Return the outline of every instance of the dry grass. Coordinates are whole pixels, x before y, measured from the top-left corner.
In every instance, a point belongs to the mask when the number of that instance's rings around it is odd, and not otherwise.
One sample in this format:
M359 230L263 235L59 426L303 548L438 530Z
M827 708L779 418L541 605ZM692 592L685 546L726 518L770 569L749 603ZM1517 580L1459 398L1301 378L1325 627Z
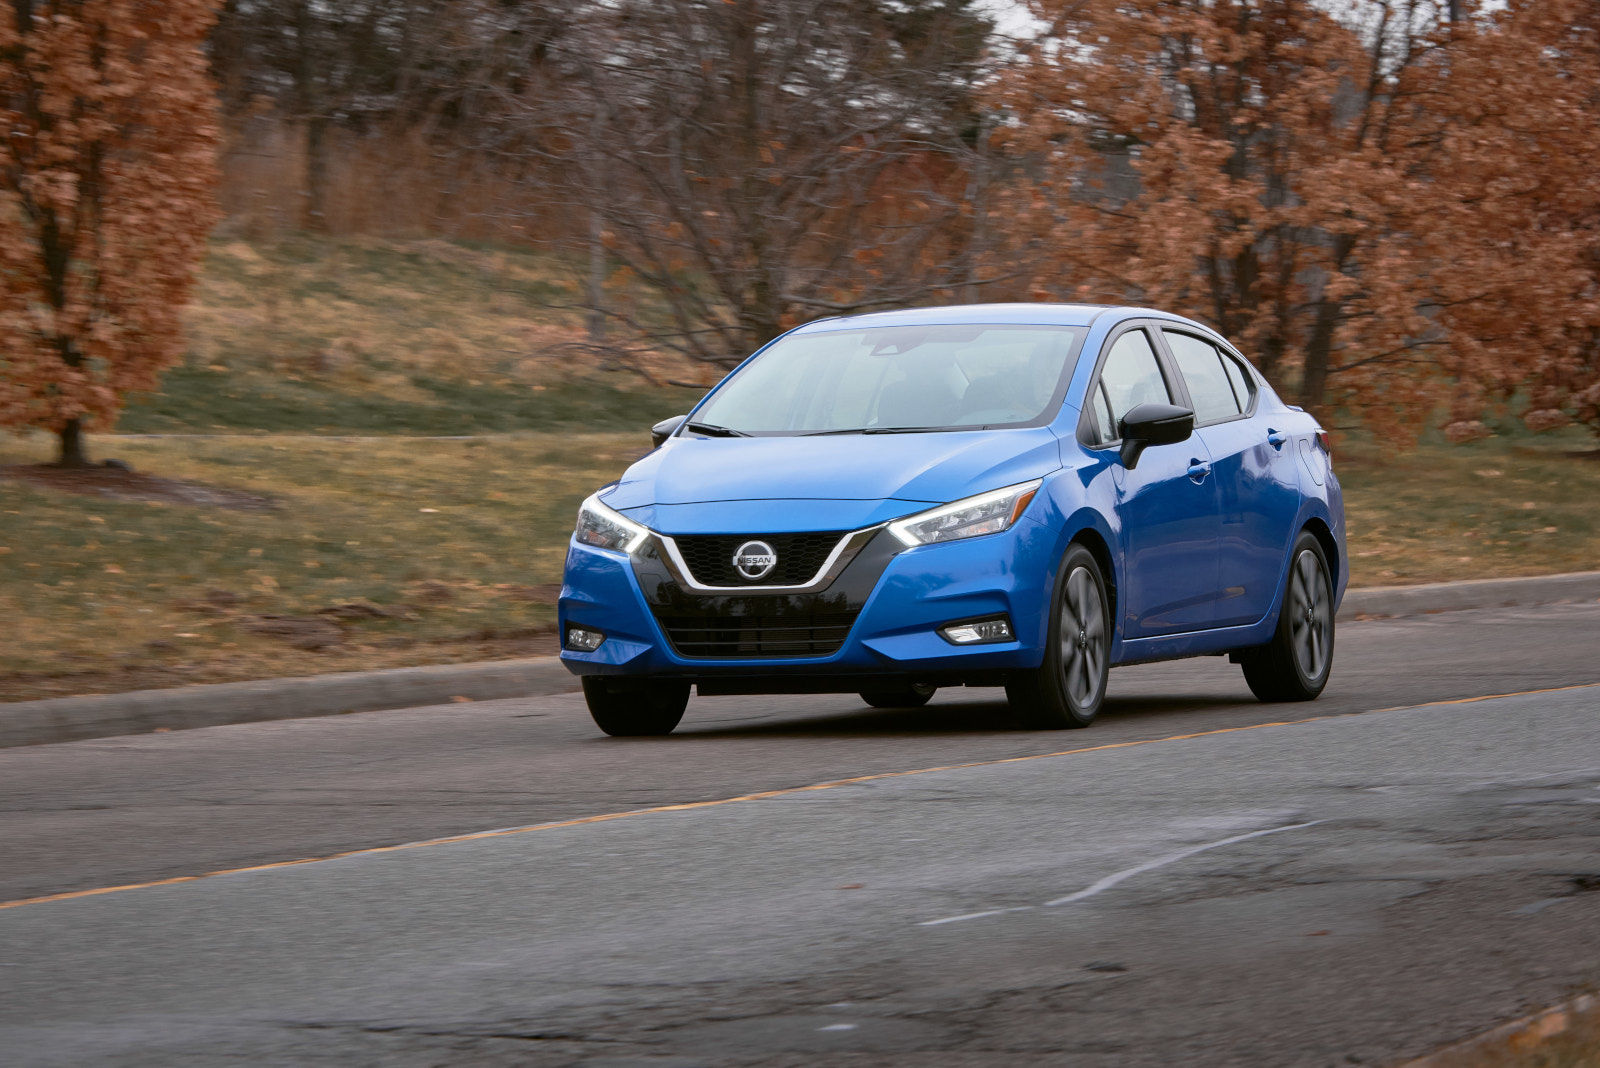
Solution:
M214 241L187 319L191 347L185 363L164 376L161 393L133 399L118 426L124 432L347 432L439 435L548 429L562 425L611 430L644 425L685 408L692 391L667 400L639 375L600 363L586 348L570 265L553 255L505 246L479 246L434 239L319 238L301 234L252 243L237 236ZM709 369L657 357L649 365L656 378L709 383Z
M100 439L100 452L127 460L138 470L273 497L274 510L248 511L84 497L0 481L0 616L18 624L0 650L0 698L25 697L552 652L555 591L576 503L648 447L643 430L624 433L504 435L458 440L388 437L358 439L299 435ZM1600 462L1485 442L1465 447L1430 446L1393 460L1351 446L1335 457L1346 488L1355 584L1368 585L1588 569L1600 566ZM47 459L48 442L35 438L0 446L0 463Z
M479 155L441 150L416 129L377 128L361 133L335 128L326 132L326 182L322 222L329 233L414 237L423 233L460 239L549 244L583 230L585 222L551 201L551 182L526 170L514 176L498 172ZM227 130L219 194L232 228L256 238L276 237L300 228L304 222L306 165L303 129L266 114L237 118Z
M0 649L0 698L13 700L42 695L550 652L555 596L568 534L578 501L649 447L643 433L478 438L464 441L382 438L358 440L299 436L118 440L110 451L142 471L239 489L276 500L275 510L251 511L88 497L0 481L0 617L18 623ZM0 451L0 462L44 460L47 442L33 439Z
M319 379L335 387L395 390L413 400L424 396L413 384L416 378L456 378L472 383L542 385L561 377L563 347L584 340L579 314L558 309L579 299L579 293L552 258L503 248L476 248L435 239L388 241L366 238L329 241L300 237L263 245L239 240L215 243L208 257L197 300L188 317L193 359L203 364Z
M1345 490L1353 584L1390 585L1600 569L1600 455L1574 456L1575 448L1594 444L1579 434L1511 443L1498 439L1462 446L1424 445L1409 453L1396 454L1370 445L1335 446L1335 466Z
M1428 1060L1429 1068L1600 1068L1600 1004L1583 1011L1547 1016L1534 1026L1510 1036L1474 1045L1468 1049L1436 1055Z

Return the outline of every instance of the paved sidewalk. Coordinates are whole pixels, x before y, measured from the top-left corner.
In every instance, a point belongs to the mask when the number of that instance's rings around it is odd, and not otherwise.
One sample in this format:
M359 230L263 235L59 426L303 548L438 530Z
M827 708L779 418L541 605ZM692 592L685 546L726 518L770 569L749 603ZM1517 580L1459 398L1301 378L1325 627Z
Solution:
M489 700L575 691L579 686L555 656L263 680L0 704L0 748L281 719L300 718L446 703L456 699ZM1342 619L1401 616L1470 609L1600 601L1600 570L1573 574L1350 590L1339 612Z

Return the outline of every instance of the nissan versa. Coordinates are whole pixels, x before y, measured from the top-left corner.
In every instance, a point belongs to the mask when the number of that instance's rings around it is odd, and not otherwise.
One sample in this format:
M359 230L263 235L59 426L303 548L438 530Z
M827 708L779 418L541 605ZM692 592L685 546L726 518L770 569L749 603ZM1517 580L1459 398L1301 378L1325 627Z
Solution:
M563 661L578 676L597 726L611 735L667 734L681 721L692 686L702 695L848 691L877 707L919 707L941 686L1003 686L1015 717L1031 728L1084 727L1097 715L1112 665L1228 653L1261 700L1311 700L1324 689L1332 663L1335 613L1347 580L1342 497L1325 434L1313 417L1283 401L1228 341L1193 321L1152 309L1020 304L934 308L819 320L781 335L735 369L688 414L654 427L656 449L581 504L558 605Z

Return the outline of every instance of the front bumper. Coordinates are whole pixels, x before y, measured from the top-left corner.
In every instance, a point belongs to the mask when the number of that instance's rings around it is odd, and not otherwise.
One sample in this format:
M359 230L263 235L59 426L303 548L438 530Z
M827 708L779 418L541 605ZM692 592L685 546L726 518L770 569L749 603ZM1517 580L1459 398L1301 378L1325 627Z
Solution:
M570 543L558 612L562 635L570 624L602 632L607 638L593 653L563 649L561 659L574 674L687 679L701 684L702 691L737 692L741 689L849 690L874 677L909 677L945 683L972 681L994 682L1007 671L1036 667L1041 662L1055 565L1053 539L1046 528L1025 516L1008 531L964 540L905 549L882 529L832 582L816 592L764 594L756 590L715 597L682 588L648 546L636 556ZM826 655L687 656L675 646L662 620L681 621L685 612L701 614L707 621L770 613L820 611L854 613L841 646ZM958 647L941 636L937 629L952 622L1004 614L1010 618L1016 641Z

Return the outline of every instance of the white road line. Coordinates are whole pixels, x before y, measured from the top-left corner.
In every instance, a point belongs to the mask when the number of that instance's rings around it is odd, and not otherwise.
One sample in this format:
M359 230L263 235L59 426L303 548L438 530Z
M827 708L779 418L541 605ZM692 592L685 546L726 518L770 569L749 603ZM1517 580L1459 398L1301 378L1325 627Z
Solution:
M1317 820L1254 831L1197 846L1114 873L1075 893L1046 902L1042 907L1055 907L1087 899L1105 891L1136 875L1168 865L1209 850L1260 837L1313 826L1327 821ZM918 926L936 926L1016 912L1032 910L1036 906L1015 906L968 913L919 922Z
M1035 906L1020 906L995 909L920 922L918 926L934 926L1014 912L1031 910Z
M1077 892L1045 903L1044 907L1054 907L1088 899L1136 875L1171 864L1203 852L1247 840L1292 830L1309 827L1326 821L1318 820L1303 823L1260 830L1230 837L1165 856L1110 875Z

